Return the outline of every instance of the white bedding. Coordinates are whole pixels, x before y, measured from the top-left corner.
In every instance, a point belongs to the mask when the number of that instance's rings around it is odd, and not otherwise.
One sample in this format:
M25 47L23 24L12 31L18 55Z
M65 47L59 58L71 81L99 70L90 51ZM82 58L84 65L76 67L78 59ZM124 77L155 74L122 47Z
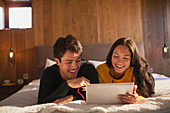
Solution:
M108 105L90 104L89 105L85 103L86 102L80 100L61 105L57 105L53 103L51 103L36 105L37 101L39 82L39 80L35 80L30 83L22 88L21 90L4 100L0 102L0 113L4 113L2 112L9 113L36 113L34 112L47 113L52 112L61 113L66 112L89 113L93 112L98 113L115 113L113 112L120 113L127 113L129 112L134 113L138 112L142 113L146 112L153 113L151 112L158 113L170 113L170 89L169 85L170 81L170 78L164 76L159 74L153 74L154 78L155 78L156 92L155 96L145 99L146 102L142 104L122 104L116 105L112 104Z

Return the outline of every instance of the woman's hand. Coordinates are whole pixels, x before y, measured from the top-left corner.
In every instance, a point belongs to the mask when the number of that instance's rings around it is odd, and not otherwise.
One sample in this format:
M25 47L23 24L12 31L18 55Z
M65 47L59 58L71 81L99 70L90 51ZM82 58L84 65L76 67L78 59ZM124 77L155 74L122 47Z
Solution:
M136 92L137 88L137 85L134 85L134 86L132 94L131 92L127 92L126 94L118 94L118 99L124 103L133 104L137 103L141 103L141 101L139 100L141 100L139 96Z

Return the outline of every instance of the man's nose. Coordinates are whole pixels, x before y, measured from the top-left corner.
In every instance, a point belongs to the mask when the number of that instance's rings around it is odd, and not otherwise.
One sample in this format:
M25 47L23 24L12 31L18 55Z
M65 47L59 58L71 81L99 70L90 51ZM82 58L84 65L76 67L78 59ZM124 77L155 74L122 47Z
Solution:
M76 69L78 66L79 65L75 62L73 62L71 66L72 68Z

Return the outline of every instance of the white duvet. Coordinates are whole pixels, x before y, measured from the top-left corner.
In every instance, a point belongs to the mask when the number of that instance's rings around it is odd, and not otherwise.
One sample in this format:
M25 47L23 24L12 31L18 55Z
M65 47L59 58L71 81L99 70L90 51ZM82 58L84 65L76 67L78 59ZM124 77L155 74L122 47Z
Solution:
M112 104L108 105L90 104L89 105L84 101L80 101L82 100L75 101L65 104L61 105L57 105L53 103L51 103L36 105L38 92L39 80L35 80L13 95L4 100L0 102L0 113L33 113L37 112L42 113L47 113L51 112L56 113L61 113L66 112L66 113L70 112L75 113L102 113L129 113L127 112L134 113L145 113L143 112L150 113L170 113L170 86L169 88L170 79L164 76L157 74L153 74L155 78L156 92L155 96L145 99L145 103L141 104L122 104L116 105Z

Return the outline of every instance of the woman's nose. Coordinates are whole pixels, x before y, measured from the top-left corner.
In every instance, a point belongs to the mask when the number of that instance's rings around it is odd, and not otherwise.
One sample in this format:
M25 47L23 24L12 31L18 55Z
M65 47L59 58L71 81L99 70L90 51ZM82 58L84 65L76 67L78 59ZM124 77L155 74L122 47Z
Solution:
M117 61L117 63L122 63L122 59L120 58L118 58Z

